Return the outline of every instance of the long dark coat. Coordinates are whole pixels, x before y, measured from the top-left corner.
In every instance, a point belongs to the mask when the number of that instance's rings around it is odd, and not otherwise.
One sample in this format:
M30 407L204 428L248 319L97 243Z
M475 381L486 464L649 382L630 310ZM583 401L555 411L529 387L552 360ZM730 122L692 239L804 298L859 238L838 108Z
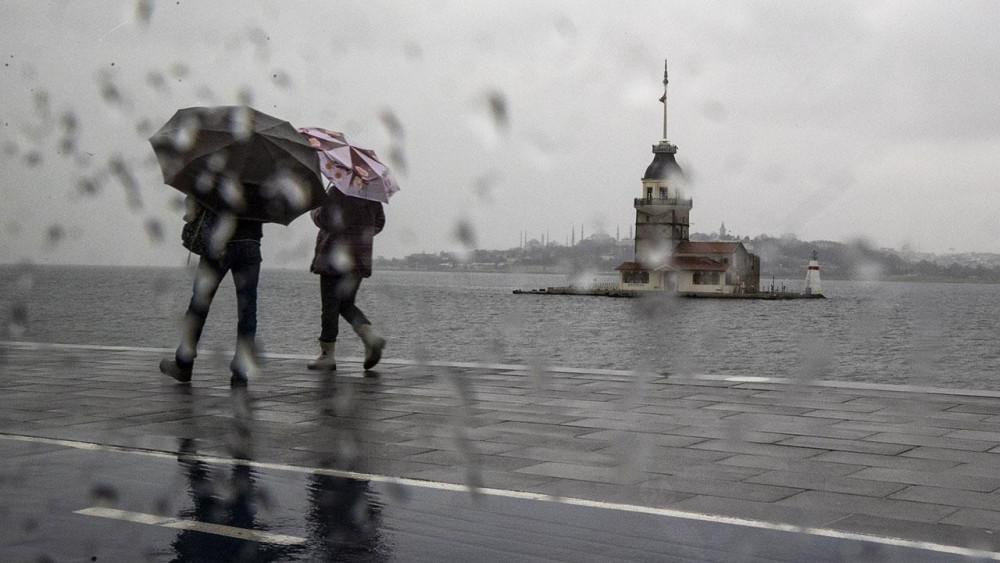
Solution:
M317 236L315 254L310 269L313 273L327 275L341 275L353 273L362 277L370 277L372 272L372 253L374 236L383 229L385 221L382 203L344 195L337 188L331 187L323 205L311 212L311 217L320 230Z

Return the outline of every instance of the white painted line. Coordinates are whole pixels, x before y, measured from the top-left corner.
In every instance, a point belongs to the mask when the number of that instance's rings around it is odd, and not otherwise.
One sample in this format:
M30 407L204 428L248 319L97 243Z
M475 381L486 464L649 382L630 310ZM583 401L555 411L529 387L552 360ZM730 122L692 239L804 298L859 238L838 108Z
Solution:
M194 531L230 537L243 540L282 545L298 545L306 542L306 538L217 524L202 522L194 520L165 517L149 514L102 507L92 507L75 511L76 514L120 520L135 523L158 526L168 528Z
M660 508L567 497L559 497L546 494L490 488L473 488L466 485L395 477L375 474L274 463L181 453L128 448L68 440L62 440L0 433L0 439L50 444L91 451L100 450L152 457L175 459L179 456L208 463L223 464L239 464L261 469L333 476L380 483L387 483L418 488L456 492L472 492L483 495L570 505L738 526L764 530L789 532L807 535L873 543L883 545L915 549L994 561L1000 561L1000 552L995 552L900 538L878 536L814 527L810 527L664 508Z
M664 378L670 383L695 384L699 381L725 381L735 383L765 383L880 391L894 391L911 393L977 397L982 398L1000 398L1000 391L933 387L907 385L825 380L800 380L790 378L708 374L667 374L628 370L596 369L553 366L542 366L545 372L554 373L619 376L635 376ZM164 348L47 343L24 341L0 341L0 347L5 347L36 350L52 349L137 352L150 353L173 353L173 348ZM388 365L415 366L476 369L504 371L537 371L539 366L469 362L425 361L383 358L380 363ZM262 358L307 360L314 359L312 355L274 353L263 353ZM339 361L355 363L364 362L362 357L345 357ZM233 354L229 351L208 351L205 355L218 354Z
M726 376L722 378L723 381L732 382L753 383L757 383L770 382L774 379L767 377L744 376Z
M101 345L46 343L25 341L0 341L0 346L33 350L44 350L48 349L134 352L151 353L174 353L174 348L163 348ZM529 365L465 362L426 361L383 358L380 363L390 365L440 367L510 371L532 370L538 368ZM544 366L544 371L556 373L574 373L596 375L634 376L643 372L624 370L596 369L549 366ZM260 357L278 359L311 360L315 355L276 353L262 353ZM360 357L345 357L337 360L346 362L361 363L365 359ZM231 350L221 350L217 351L208 351L206 355L218 354L223 355L231 355L235 352ZM648 375L662 377L662 374L653 373Z

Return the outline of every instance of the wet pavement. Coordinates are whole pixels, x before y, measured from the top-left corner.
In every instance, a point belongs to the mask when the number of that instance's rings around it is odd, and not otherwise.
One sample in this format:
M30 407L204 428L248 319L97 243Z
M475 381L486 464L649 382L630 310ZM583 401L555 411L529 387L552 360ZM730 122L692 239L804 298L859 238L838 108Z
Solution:
M305 370L304 358L277 355L264 358L265 375L244 389L230 390L226 356L201 357L190 386L165 378L155 369L161 349L0 343L0 555L4 561L613 561L829 561L937 561L1000 560L1000 474L1000 394L747 378L679 378L647 373L493 365L437 364L384 360L375 377L365 377L357 360L340 360L337 375L328 377Z

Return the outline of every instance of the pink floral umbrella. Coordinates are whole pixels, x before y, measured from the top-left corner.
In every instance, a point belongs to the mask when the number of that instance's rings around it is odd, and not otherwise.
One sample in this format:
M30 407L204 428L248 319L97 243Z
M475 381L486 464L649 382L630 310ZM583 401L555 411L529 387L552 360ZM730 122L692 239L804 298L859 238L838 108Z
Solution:
M342 133L317 127L305 127L297 130L319 153L320 172L338 189L343 193L350 196L387 203L389 198L400 189L387 166L380 161L372 150L357 147L349 143Z

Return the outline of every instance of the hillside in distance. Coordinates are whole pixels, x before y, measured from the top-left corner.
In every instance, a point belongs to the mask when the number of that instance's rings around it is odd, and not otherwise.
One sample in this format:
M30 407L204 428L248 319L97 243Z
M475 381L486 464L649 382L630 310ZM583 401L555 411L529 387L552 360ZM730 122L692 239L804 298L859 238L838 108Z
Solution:
M968 283L1000 283L1000 254L984 253L958 253L941 255L876 248L867 242L803 241L791 235L776 237L763 234L753 238L733 236L721 233L693 233L689 239L696 241L740 241L761 259L761 284L770 279L796 279L805 277L806 267L814 251L818 254L823 279L857 280L957 282ZM470 250L462 252L419 253L392 259L376 258L374 268L386 270L562 273L571 274L585 272L613 274L615 266L634 259L634 242L630 239L617 239L604 234L596 234L571 246L550 242L543 244L536 240L528 241L524 246L502 250Z

